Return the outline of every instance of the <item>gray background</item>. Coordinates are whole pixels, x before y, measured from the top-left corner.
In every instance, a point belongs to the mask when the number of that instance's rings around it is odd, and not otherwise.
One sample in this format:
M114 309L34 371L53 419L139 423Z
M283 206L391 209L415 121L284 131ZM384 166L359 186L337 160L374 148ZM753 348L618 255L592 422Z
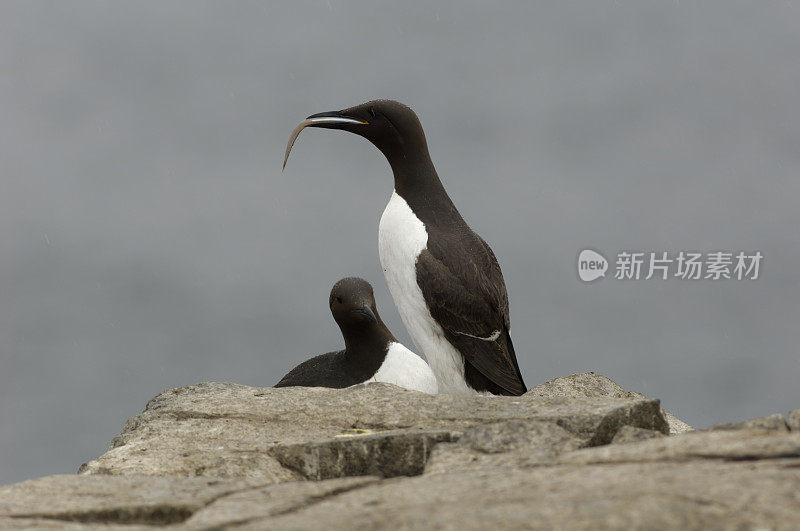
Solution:
M303 117L381 97L406 101L421 117L440 176L465 218L493 247L502 265L511 298L512 334L528 385L590 369L654 397L687 421L697 426L800 408L798 307L800 128L800 6L793 2L557 2L545 4L357 4L331 0L311 3L93 2L2 2L0 14L0 484L53 473L73 473L81 463L101 454L125 421L161 390L213 379L267 387L307 356L340 348L341 339L327 307L328 290L340 276L361 275L374 284L379 309L395 335L411 344L387 292L377 257L377 223L393 186L387 162L366 140L340 132L307 129L299 138L285 174L279 171L286 139ZM766 256L761 279L750 282L577 280L577 251L588 246L612 256L619 250L759 250Z

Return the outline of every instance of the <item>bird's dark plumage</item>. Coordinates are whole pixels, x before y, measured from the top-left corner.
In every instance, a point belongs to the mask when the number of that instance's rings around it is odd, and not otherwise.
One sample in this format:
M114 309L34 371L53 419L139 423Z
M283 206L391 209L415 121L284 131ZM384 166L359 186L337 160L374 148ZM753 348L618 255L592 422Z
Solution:
M287 387L296 386L342 388L360 383L372 376L369 371L353 370L359 368L350 366L347 362L345 349L316 356L302 363L290 371L274 387Z
M346 348L340 351L322 354L300 364L281 379L275 387L298 386L316 386L341 388L365 381L375 374L383 362L387 352L388 344L397 341L380 319L375 303L372 287L367 281L356 277L349 277L338 281L333 287L329 296L329 308L343 335Z
M363 279L350 277L336 283L330 293L329 304L333 316L340 328L345 342L345 349L316 356L295 367L277 383L275 387L303 386L343 388L367 381L379 381L433 394L437 392L436 378L425 362L398 342L384 324L378 314L371 285Z
M432 316L442 328L447 338L465 358L465 377L480 388L496 394L520 395L526 391L508 330L510 326L507 294L500 269L492 251L476 233L456 239L429 238L428 248L420 253L417 262L417 280ZM449 248L448 245L460 245L466 242L471 246L470 250ZM494 340L485 340L498 332Z
M508 298L503 277L495 255L483 239L470 229L445 191L430 157L424 132L417 116L409 107L392 100L376 100L343 110L312 115L304 123L311 126L345 130L362 136L372 142L386 157L394 173L395 192L381 220L380 236L381 258L392 295L410 334L431 364L442 390L443 381L462 378L470 389L506 395L521 395L526 390L509 333L510 325ZM442 334L463 359L463 374L454 374L449 347L442 345L439 338ZM301 127L292 134L286 157ZM419 297L431 316L420 310ZM426 324L432 318L436 325Z

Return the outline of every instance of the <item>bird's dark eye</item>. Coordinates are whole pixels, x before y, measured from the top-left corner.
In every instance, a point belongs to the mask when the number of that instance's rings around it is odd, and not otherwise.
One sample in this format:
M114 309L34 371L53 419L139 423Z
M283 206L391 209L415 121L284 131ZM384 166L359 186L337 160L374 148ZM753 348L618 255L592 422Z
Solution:
M370 107L369 110L369 114L374 118L376 115L376 113L373 107Z
M336 299L337 302L341 304L342 302L342 298L337 296Z

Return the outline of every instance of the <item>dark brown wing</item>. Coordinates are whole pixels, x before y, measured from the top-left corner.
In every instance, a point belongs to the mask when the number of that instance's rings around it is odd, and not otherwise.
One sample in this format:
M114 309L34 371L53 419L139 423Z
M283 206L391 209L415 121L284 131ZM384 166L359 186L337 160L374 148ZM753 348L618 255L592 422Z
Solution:
M417 280L432 316L443 329L448 339L472 366L489 380L510 394L519 395L526 391L508 332L510 326L508 308L508 299L501 271L494 255L486 243L473 232L456 238L429 236L426 250L419 255L417 263Z

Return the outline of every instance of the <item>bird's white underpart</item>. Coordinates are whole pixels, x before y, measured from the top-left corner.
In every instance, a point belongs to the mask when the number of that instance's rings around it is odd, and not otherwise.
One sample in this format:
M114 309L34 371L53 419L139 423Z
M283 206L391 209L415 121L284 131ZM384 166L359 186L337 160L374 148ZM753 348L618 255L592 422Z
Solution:
M438 394L437 380L431 369L425 361L400 343L394 342L389 346L385 360L376 373L368 382L380 382L389 383L409 389L431 394Z
M441 327L431 315L416 278L416 264L418 256L426 248L428 236L425 226L417 217L403 198L394 191L382 215L379 226L379 255L389 289L402 320L414 343L426 359L438 382L439 392L447 394L476 394L475 390L468 385L464 376L464 359L446 338Z

